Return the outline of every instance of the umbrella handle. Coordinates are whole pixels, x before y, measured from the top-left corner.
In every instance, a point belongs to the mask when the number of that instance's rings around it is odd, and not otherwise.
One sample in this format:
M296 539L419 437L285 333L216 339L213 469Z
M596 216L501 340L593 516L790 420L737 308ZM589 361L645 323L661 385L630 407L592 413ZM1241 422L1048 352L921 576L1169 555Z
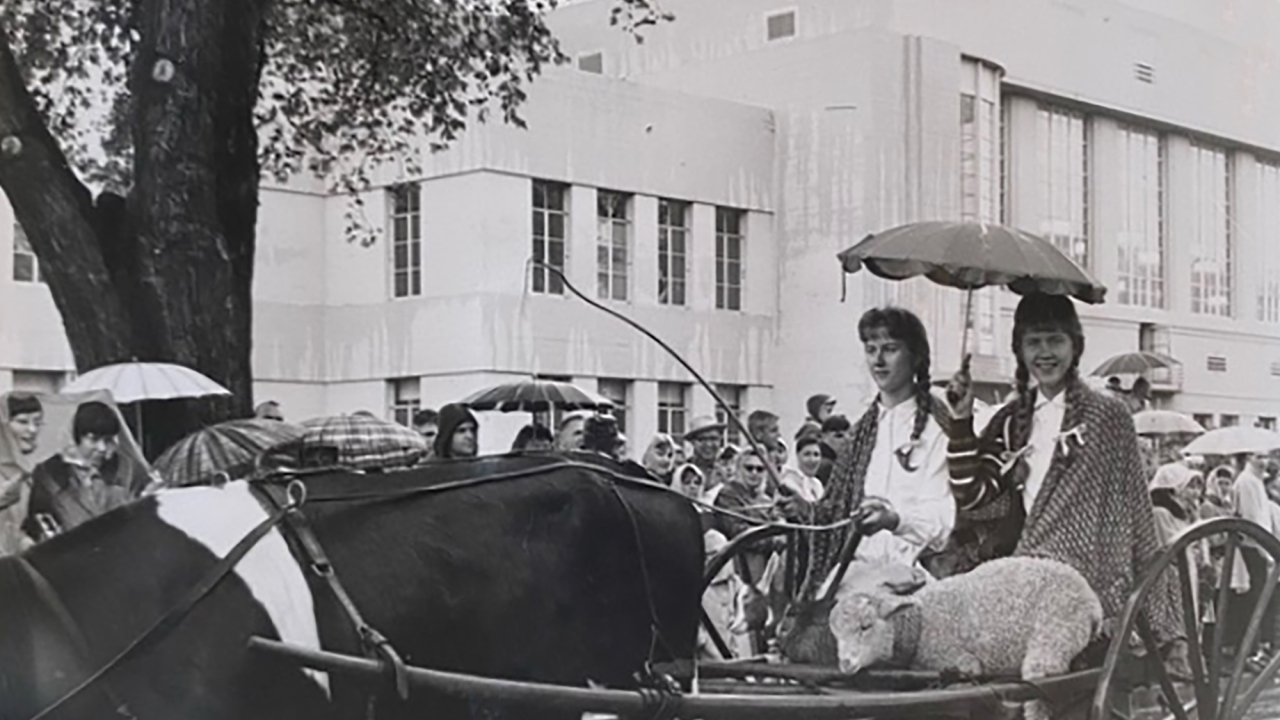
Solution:
M961 355L962 359L968 353L968 345L972 321L972 303L974 288L969 288L966 293L962 339Z

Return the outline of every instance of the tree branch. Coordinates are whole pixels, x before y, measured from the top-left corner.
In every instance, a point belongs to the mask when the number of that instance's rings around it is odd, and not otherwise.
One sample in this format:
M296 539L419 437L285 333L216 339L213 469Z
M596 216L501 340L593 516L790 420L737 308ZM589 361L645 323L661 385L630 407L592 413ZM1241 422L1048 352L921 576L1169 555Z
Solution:
M47 283L62 314L77 366L82 370L113 361L128 359L131 324L105 265L93 223L94 209L91 194L73 173L61 148L48 130L32 96L25 84L10 47L8 29L0 25L0 128L0 182L39 259L57 258L57 262L42 264Z

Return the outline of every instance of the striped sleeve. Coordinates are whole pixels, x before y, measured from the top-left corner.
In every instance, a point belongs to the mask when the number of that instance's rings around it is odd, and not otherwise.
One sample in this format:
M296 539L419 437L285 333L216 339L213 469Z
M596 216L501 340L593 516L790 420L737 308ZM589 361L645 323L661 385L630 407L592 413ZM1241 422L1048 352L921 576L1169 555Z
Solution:
M1001 471L998 448L988 446L996 443L986 443L974 433L972 417L952 420L948 429L948 449L947 458L950 480L950 487L958 509L962 511L974 510L998 496Z

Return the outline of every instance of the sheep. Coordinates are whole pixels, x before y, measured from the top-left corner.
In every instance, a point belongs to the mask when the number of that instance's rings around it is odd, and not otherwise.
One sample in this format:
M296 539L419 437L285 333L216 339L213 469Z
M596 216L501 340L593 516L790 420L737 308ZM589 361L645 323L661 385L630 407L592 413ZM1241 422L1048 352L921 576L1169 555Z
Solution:
M860 594L888 594L905 595L916 591L928 581L928 575L923 570L899 563L855 559L849 566L833 598L827 599L827 592L835 574L834 569L818 591L817 598L811 601L792 603L780 625L779 632L783 654L789 661L832 667L837 665L836 641L830 630L829 616L835 602L844 597Z
M841 672L852 673L872 665L889 665L916 669L955 672L969 676L1016 675L1027 681L1068 672L1071 660L1093 640L1102 625L1102 607L1095 593L1080 573L1066 564L1046 559L1018 557L992 560L967 573L930 583L911 596L857 593L841 596L830 614L830 627L835 637ZM1048 717L1047 709L1039 702L1028 703L1026 718Z

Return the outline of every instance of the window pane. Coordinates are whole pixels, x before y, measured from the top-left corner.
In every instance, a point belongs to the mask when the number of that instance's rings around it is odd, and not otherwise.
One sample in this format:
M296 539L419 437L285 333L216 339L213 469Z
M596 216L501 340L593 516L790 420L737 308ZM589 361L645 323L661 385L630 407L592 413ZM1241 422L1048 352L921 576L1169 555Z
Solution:
M35 259L33 255L22 253L15 253L13 256L13 280L21 282L35 282Z

